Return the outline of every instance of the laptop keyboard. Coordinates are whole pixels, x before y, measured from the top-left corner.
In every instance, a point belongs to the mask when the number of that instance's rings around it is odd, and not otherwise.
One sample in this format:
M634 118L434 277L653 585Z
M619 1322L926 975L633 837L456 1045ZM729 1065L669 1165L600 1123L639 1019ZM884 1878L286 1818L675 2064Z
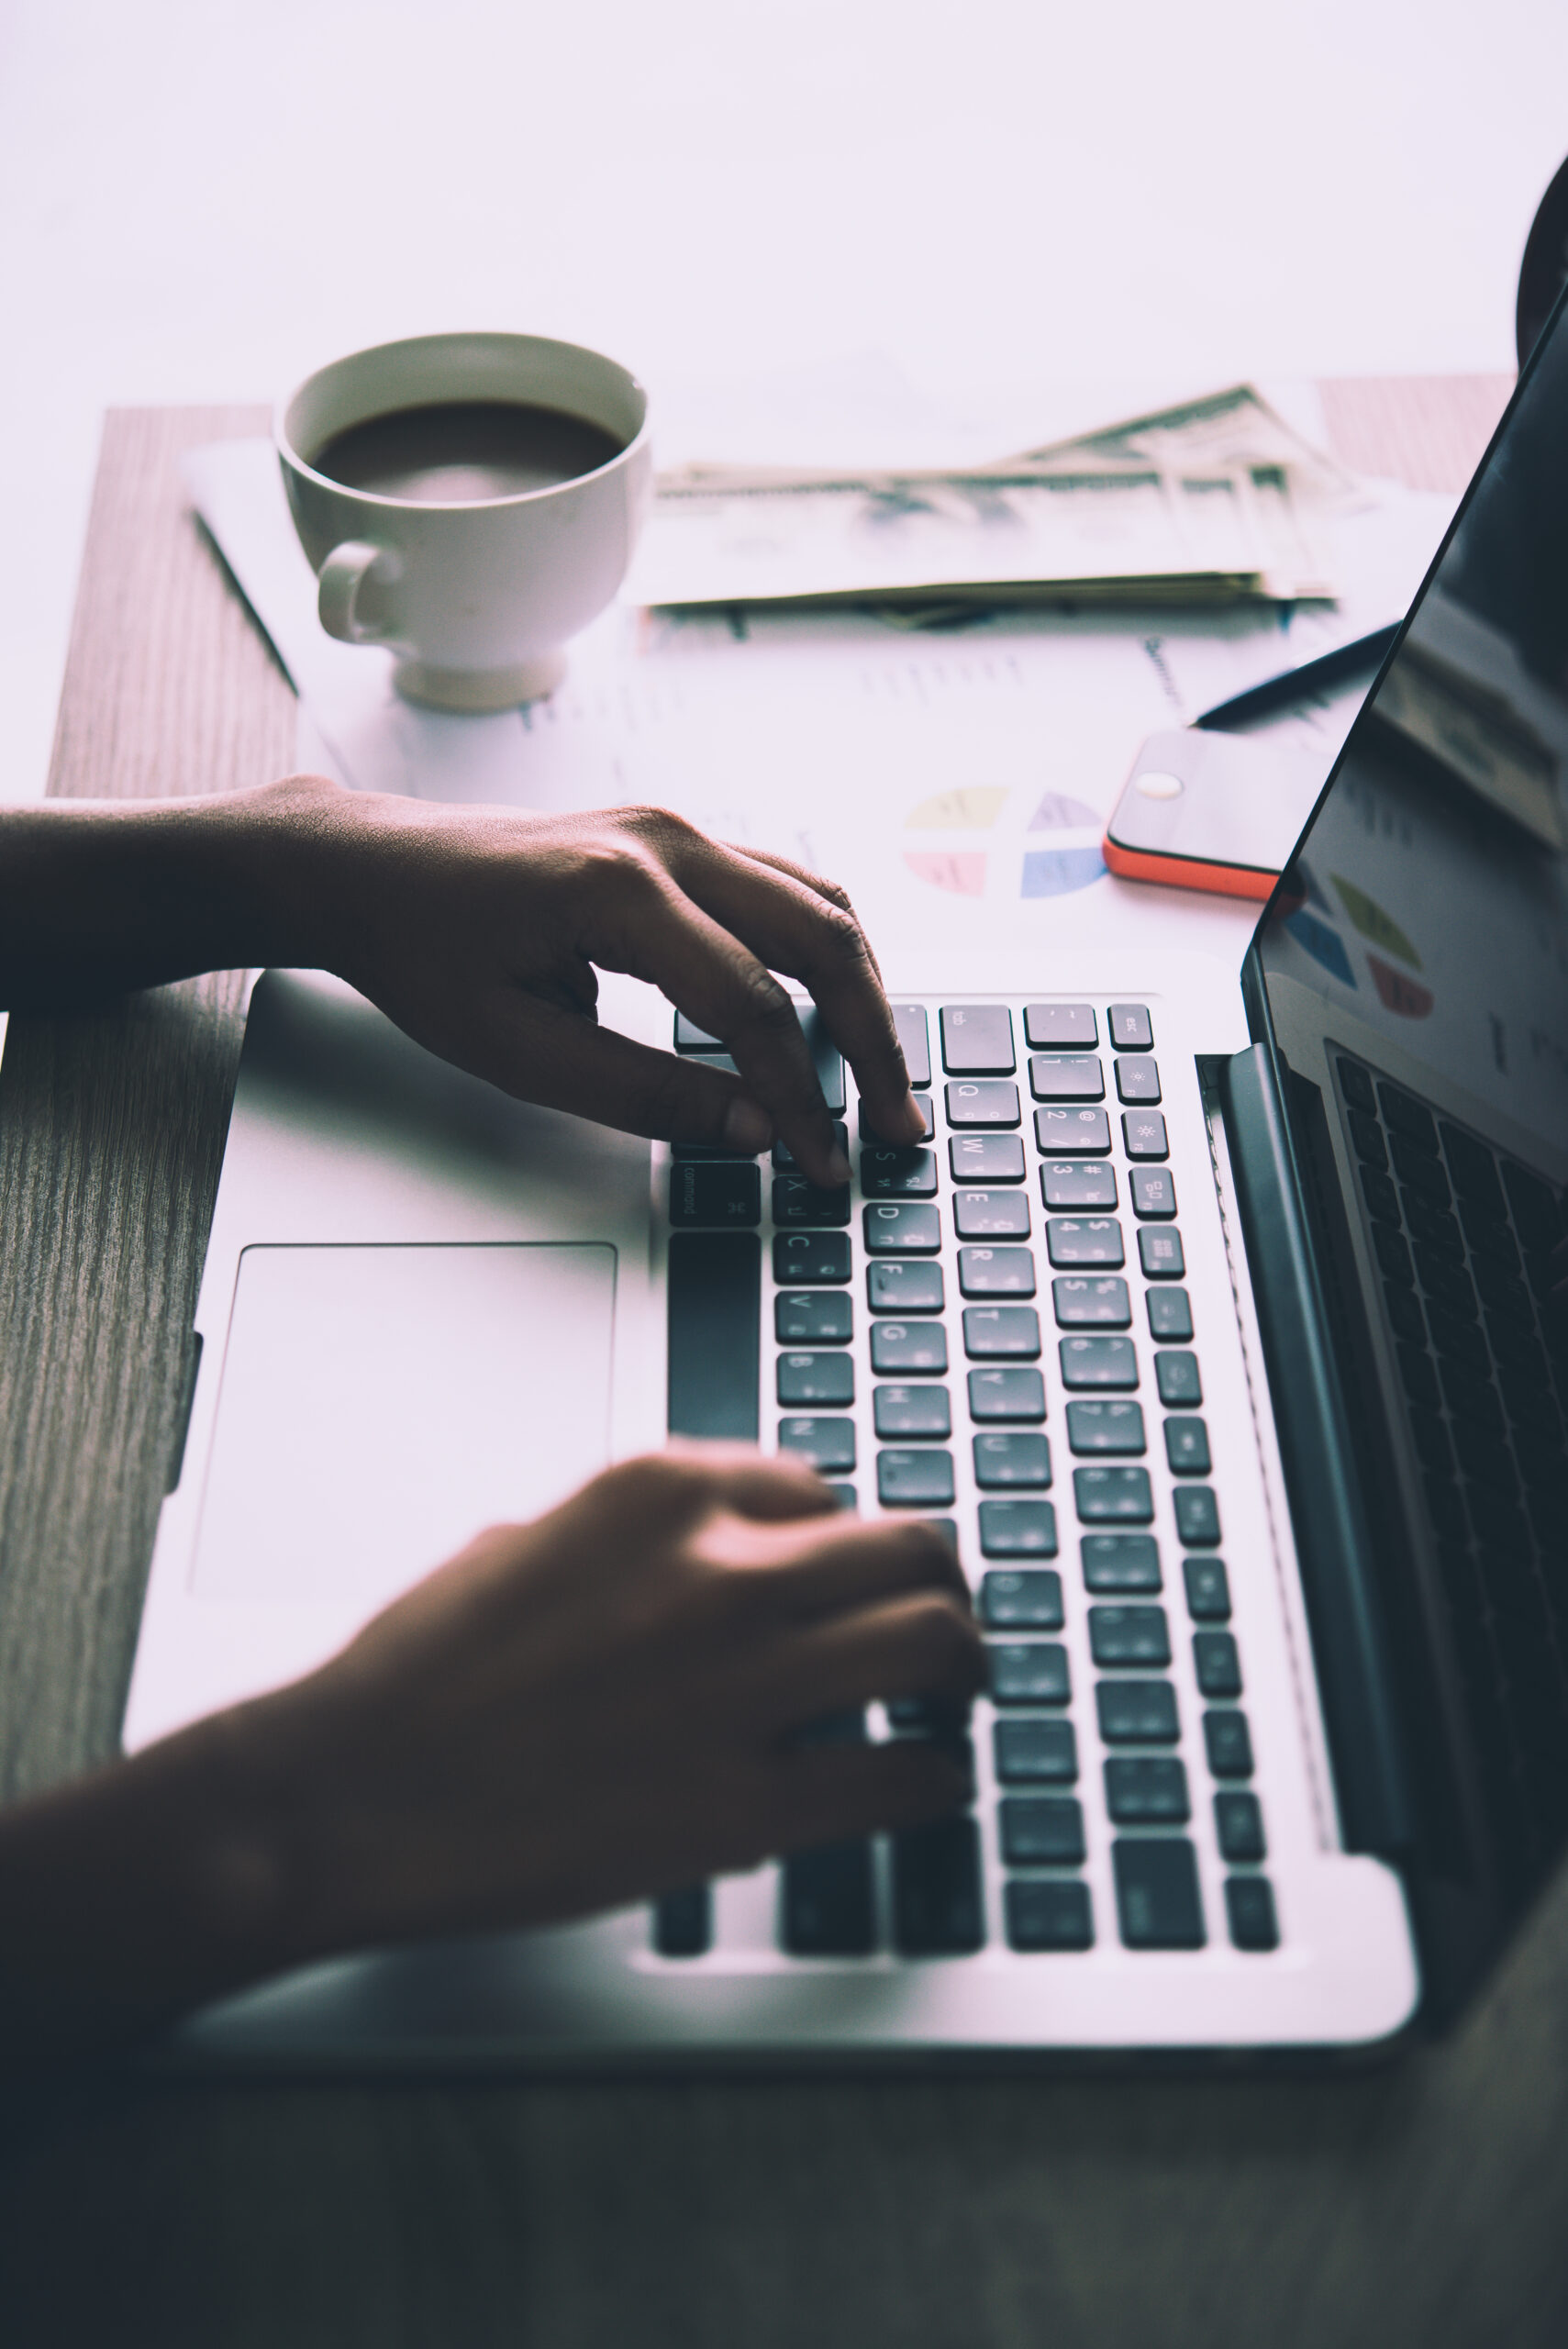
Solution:
M1357 1163L1366 1234L1382 1278L1385 1315L1428 1504L1490 1805L1506 1852L1521 1877L1540 1870L1568 1830L1568 1585L1562 1567L1568 1475L1562 1403L1568 1389L1562 1342L1543 1319L1551 1252L1563 1235L1563 1198L1546 1181L1350 1054L1335 1055L1342 1113Z
M1018 1954L1081 1954L1107 1940L1135 1951L1194 1950L1214 1940L1264 1954L1280 1941L1222 1540L1216 1436L1205 1417L1200 1336L1188 1287L1153 1023L1142 1004L993 1003L895 1007L906 1063L928 1127L922 1145L892 1147L857 1119L840 1057L808 1016L807 1033L856 1177L840 1190L814 1186L780 1145L769 1165L677 1145L669 1164L670 1428L676 1433L747 1436L810 1460L845 1508L929 1517L959 1548L988 1644L988 1691L966 1714L916 1698L817 1725L813 1736L935 1738L960 1755L977 1792L969 1811L874 1844L849 1843L791 1857L780 1870L778 1950L799 1959L965 1955L997 1941ZM665 1898L652 1911L652 1948L668 1959L699 1958L713 1945L713 1902L701 1886ZM1109 1853L1114 1914L1097 1916L1084 1865L1094 1842ZM717 1041L677 1019L676 1050L719 1055Z

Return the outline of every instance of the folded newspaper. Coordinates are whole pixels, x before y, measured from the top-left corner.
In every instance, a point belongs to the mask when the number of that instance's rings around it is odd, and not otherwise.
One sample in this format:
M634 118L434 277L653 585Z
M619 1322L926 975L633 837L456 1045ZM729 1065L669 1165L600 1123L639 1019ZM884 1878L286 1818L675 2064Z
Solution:
M955 471L833 471L691 463L660 473L652 514L628 582L628 594L645 605L673 607L850 601L912 608L1084 599L1192 604L1334 598L1336 589L1323 545L1326 520L1352 496L1355 484L1245 384L1092 434Z

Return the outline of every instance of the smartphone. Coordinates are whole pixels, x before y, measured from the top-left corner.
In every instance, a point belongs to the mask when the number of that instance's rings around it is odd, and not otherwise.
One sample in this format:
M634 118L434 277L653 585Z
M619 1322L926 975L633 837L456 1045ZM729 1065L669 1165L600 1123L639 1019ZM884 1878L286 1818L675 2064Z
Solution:
M1256 737L1188 729L1158 732L1144 740L1106 829L1102 846L1106 867L1122 877L1260 900L1269 897L1310 813L1324 778L1321 761Z

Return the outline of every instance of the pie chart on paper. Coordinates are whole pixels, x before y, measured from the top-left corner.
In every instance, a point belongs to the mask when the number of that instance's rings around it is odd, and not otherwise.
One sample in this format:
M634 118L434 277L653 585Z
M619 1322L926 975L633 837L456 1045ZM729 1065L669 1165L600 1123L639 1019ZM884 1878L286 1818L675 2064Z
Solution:
M905 819L904 863L914 876L929 886L971 898L1051 897L1082 890L1106 872L1101 852L1102 820L1086 803L1057 793L992 785L960 786L921 800Z

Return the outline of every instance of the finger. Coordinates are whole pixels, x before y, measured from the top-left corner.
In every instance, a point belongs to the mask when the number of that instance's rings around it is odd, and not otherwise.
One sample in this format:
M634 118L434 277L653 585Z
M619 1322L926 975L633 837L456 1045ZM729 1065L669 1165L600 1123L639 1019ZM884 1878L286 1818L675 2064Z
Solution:
M791 1639L775 1642L763 1665L753 1702L767 1733L779 1734L831 1713L858 1709L872 1701L928 1694L962 1699L978 1691L984 1676L984 1649L973 1620L951 1595L931 1589L812 1622Z
M774 1119L740 1078L696 1059L659 1051L552 1004L508 990L495 994L458 1036L443 1037L435 1049L515 1097L592 1119L614 1130L653 1138L700 1143L753 1157L771 1146L777 1130Z
M896 1030L870 946L841 890L787 870L784 860L755 858L695 835L672 851L673 870L686 894L772 967L804 981L855 1074L857 1085L877 1131L892 1139L920 1137L924 1121L912 1097Z
M940 1532L918 1520L867 1525L840 1517L827 1528L815 1524L784 1529L772 1537L771 1553L748 1568L758 1576L758 1595L764 1607L782 1617L802 1620L857 1609L905 1594L926 1590L943 1591L967 1611L969 1590L950 1542Z
M859 920L848 894L840 884L778 852L752 845L730 841L714 843L734 856L765 865L783 874L808 888L828 902ZM880 968L868 937L867 952L880 981Z
M840 1514L837 1502L827 1486L805 1458L784 1453L770 1457L743 1443L674 1438L660 1457L697 1475L714 1507L728 1509L742 1518L765 1523Z
M726 1044L750 1093L763 1106L808 1175L826 1186L849 1181L850 1169L836 1142L811 1053L793 1004L764 962L718 918L687 894L674 877L650 863L642 870L633 896L622 900L592 948L595 961L612 952L622 967L651 979L671 1000ZM769 885L784 890L797 888L781 876Z
M780 1758L774 1781L769 1843L780 1854L913 1826L959 1809L969 1797L968 1773L961 1759L923 1740L900 1739L879 1743L807 1748Z

